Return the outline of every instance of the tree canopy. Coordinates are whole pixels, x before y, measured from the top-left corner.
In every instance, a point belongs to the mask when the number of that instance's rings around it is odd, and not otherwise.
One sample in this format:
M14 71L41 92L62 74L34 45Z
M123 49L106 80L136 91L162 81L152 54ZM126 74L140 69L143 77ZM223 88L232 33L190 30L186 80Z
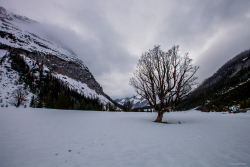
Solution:
M192 65L192 59L189 58L188 53L185 53L183 57L178 54L179 46L174 46L167 52L161 51L160 46L156 46L148 52L143 53L137 65L134 75L130 80L130 84L134 87L137 93L147 100L149 105L153 107L158 113L158 118L154 121L158 122L162 122L163 113L167 111L171 108L177 106L182 99L190 94L197 78L194 75L200 67Z

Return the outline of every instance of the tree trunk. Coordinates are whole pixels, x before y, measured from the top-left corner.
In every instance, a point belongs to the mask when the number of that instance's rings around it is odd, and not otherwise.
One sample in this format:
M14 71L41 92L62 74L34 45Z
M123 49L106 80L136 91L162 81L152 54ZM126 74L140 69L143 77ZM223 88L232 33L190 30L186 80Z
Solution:
M155 121L153 122L162 122L163 115L163 111L161 110L162 111L157 111L158 113L158 115Z
M18 99L16 107L19 108L19 107L21 104L21 103L20 99Z

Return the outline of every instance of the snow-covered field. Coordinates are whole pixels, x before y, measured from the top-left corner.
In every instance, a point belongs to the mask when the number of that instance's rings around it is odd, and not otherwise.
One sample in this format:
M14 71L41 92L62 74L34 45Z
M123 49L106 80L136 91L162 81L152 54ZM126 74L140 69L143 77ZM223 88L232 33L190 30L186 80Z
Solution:
M187 166L198 167L205 166L209 167L244 166L250 166L250 113L231 114L211 113L203 113L196 111L176 112L166 113L163 120L172 124L164 124L151 122L156 118L157 113L136 113L114 112L79 111L24 108L20 109L10 108L0 108L0 167L48 167L65 166L118 167L122 166L135 167Z

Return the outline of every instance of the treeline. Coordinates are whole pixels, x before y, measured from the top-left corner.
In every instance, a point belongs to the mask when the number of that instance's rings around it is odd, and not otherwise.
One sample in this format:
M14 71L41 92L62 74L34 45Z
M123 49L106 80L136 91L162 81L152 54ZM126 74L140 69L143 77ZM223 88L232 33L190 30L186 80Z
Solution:
M128 101L126 101L125 103L124 101L123 110L123 111L128 112L152 112L152 109L150 108L144 108L146 109L142 108L132 108L132 102Z
M235 88L232 90L224 94L220 95L214 97L210 102L204 103L200 106L199 110L206 112L211 111L229 111L230 109L229 107L234 105L235 106L239 105L240 109L250 108L250 81L248 81L248 82Z
M122 107L123 111L128 112L136 112L145 111L143 109L137 108L132 108L132 102L128 101L125 101Z
M25 89L29 88L32 93L37 96L32 96L30 103L30 107L44 108L62 109L85 110L95 110L100 111L107 110L111 111L115 110L115 106L108 102L104 107L101 101L96 97L86 97L82 94L79 93L75 90L70 89L67 84L66 84L49 73L49 71L44 72L44 64L37 61L32 63L31 67L27 64L23 57L17 52L10 52L10 59L12 60L11 64L11 68L19 72L19 80L15 82L16 85L20 84L24 84Z
M131 111L132 109L132 103L129 101L125 101L123 105L123 111Z

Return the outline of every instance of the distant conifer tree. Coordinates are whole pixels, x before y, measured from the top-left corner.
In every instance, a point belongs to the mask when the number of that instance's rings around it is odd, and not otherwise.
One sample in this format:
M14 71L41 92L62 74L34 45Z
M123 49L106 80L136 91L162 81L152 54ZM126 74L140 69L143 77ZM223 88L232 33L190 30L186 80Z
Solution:
M30 107L35 108L36 106L35 102L34 95L31 97L30 106Z
M82 99L80 105L79 106L79 110L86 110L86 105L84 99Z
M90 102L87 108L87 110L93 110L93 106L91 102Z
M45 107L48 108L52 108L52 103L51 94L52 93L48 92L45 99Z
M56 104L56 109L68 109L69 108L68 104L68 100L66 95L65 97L63 90L62 89L58 96L58 98Z
M43 108L43 101L41 100L39 100L37 104L36 108Z

